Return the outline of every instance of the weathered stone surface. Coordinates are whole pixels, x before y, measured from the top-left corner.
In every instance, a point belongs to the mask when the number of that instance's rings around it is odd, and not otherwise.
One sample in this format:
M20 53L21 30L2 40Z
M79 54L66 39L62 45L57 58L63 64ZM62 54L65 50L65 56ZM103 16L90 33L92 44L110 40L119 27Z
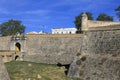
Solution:
M10 80L7 70L2 60L1 55L0 57L0 80Z
M112 57L107 55L105 56L100 56L102 55L98 56L96 54L96 56L94 55L92 56L87 56L85 61L82 61L80 65L79 66L79 70L75 71L77 72L73 74L79 73L79 77L77 78L80 78L82 80L120 80L120 57ZM75 76L73 75L73 77L77 77Z
M26 35L27 39L23 42L19 40L14 42L11 41L11 37L7 36L8 37L0 37L1 47L0 45L0 50L15 50L15 44L18 43L20 44L21 54L24 55L24 60L29 61L41 63L55 64L59 63L64 64L68 64L72 61L73 57L76 53L80 51L80 47L82 46L83 36L85 35L81 34L70 34L64 35L60 34L62 35Z
M75 56L72 63L71 63L68 74L67 76L70 77L79 77L79 64L78 66L77 61L81 58L79 56Z
M120 80L120 59L118 58L114 58L110 57L112 58L106 57L88 57L86 61L82 63L84 64L80 65L80 71L78 71L82 74L80 74L80 78L84 79L85 80Z
M27 35L26 47L25 60L36 62L44 63L55 64L59 63L64 64L69 64L72 60L74 56L75 54L76 56L76 53L80 51L80 47L82 46L81 42L82 44L83 35L77 34L79 35L75 34L77 35L42 35L44 36L40 35Z
M83 41L84 41L83 44L82 49L82 53L93 54L119 54L120 52L120 30L111 30L107 31L91 31L85 32L86 37L85 37Z
M0 37L0 41L1 45L0 46L0 50L10 50L10 46L11 36L6 36L8 37Z

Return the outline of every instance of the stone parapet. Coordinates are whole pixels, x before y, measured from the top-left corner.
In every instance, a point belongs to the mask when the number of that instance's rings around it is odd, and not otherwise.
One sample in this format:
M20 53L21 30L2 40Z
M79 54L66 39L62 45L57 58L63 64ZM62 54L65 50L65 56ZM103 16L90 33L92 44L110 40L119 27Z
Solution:
M100 21L88 20L87 15L85 15L85 12L82 17L82 22L81 20L82 24L81 22L82 26L81 24L82 31L86 31L95 30L109 30L116 29L120 29L120 22L104 21Z
M116 22L108 21L96 21L88 20L88 27L96 27L94 28L107 26L110 27L108 26L113 26L114 28L114 25L120 25L120 22Z
M65 37L83 37L85 35L83 34L28 34L24 36L29 37L35 37L33 38L38 37L40 38L41 37L47 37L45 38L54 37L62 37L60 38Z

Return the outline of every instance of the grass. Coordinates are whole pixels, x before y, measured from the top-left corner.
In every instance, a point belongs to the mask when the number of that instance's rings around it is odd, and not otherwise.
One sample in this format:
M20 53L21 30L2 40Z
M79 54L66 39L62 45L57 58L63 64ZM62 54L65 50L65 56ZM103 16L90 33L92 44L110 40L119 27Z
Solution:
M67 77L64 72L65 70L65 68L63 67L59 67L56 65L52 65L37 63L30 62L20 61L14 61L6 63L6 66L11 80L74 80L72 79Z

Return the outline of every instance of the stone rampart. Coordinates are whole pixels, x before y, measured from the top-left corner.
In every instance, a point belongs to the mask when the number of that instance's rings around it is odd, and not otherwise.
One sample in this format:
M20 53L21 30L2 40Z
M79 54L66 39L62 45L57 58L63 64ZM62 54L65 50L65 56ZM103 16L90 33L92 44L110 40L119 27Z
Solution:
M120 22L114 22L102 21L98 21L88 20L88 18L86 14L83 14L82 17L82 26L81 26L84 33L85 34L83 42L82 51L81 51L82 53L91 54L119 54L120 52L120 43L119 45L120 41Z
M119 25L120 27L120 22L104 21L100 21L88 20L88 16L85 14L83 14L82 17L82 24L81 22L82 31L96 30L107 30L120 29L120 28Z
M108 26L106 27L113 26L114 28L114 25L120 25L120 22L116 22L108 21L96 21L88 20L88 25L89 29L91 27L101 27Z
M75 34L73 34L69 35L71 34L65 35L66 34L62 35L26 35L27 39L26 44L26 50L25 57L24 59L28 61L39 62L44 63L55 64L59 63L64 64L68 64L72 61L73 57L76 53L80 51L80 47L82 46L83 35L77 34L79 35Z
M87 17L85 13L82 17L83 21L82 22L83 28L82 28L84 36L82 44L82 46L80 54L76 56L75 57L72 63L71 63L68 75L69 77L73 77L80 78L80 80L120 80L120 68L119 70L120 64L120 23L118 22L109 22L97 21L93 21L87 20Z
M85 36L83 42L84 40L82 48L82 53L91 54L103 54L101 55L108 54L120 54L120 30L110 30L106 31L107 30L103 31L89 31L85 32Z
M1 37L0 38L0 43L1 41L0 50L2 51L9 50L11 50L11 46L14 46L16 45L14 44L18 43L20 44L21 54L22 58L24 58L24 60L29 61L41 63L55 64L60 63L65 64L69 64L72 60L73 56L78 52L80 51L80 47L82 46L83 34L46 34L40 35L41 34L37 35L25 35L27 39L24 42L24 44L20 42L23 42L19 40L13 41L15 42L11 41L11 37L13 36ZM10 53L2 52L1 53L1 55L4 54L4 56L12 56L8 54ZM16 51L15 50L15 46L14 48L12 47L12 50ZM24 51L22 50L24 47ZM7 60L6 58L5 60ZM25 46L22 46L23 45Z

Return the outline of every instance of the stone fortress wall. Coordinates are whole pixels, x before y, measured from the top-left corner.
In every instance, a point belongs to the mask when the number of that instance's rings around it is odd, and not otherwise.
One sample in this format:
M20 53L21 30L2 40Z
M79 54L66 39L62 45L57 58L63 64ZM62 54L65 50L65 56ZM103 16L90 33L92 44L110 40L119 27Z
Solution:
M80 51L80 47L82 46L81 42L82 44L83 35L71 34L72 35L68 34L66 34L61 35L26 35L27 39L26 43L25 60L30 61L38 62L42 63L55 64L59 63L63 64L67 64L71 63L72 60L74 55L76 55L76 53Z
M87 15L83 14L82 29L85 35L83 44L82 49L82 53L93 54L115 54L120 53L120 22L114 22L98 21L92 21L88 20Z
M120 64L120 23L118 22L111 22L93 21L89 21L86 14L83 14L82 17L82 28L83 34L55 34L33 35L25 35L26 38L22 40L23 37L17 36L15 41L13 36L13 41L12 38L11 40L12 36L2 37L0 37L0 44L1 42L0 49L1 51L10 50L14 51L15 49L15 45L17 44L21 53L20 53L23 60L28 61L36 62L41 63L55 64L59 63L64 64L69 64L71 63L74 56L75 56L79 51L81 55L78 55L76 60L76 57L74 62L73 60L73 64L71 64L69 74L70 76L68 77L80 77L84 80L120 80L120 68L119 70ZM1 54L3 55L3 53L0 53Z
M0 50L4 51L6 50L15 51L15 44L18 43L20 44L21 53L21 57L25 59L23 60L44 63L54 64L55 63L69 64L77 53L78 52L89 54L112 54L116 53L116 54L120 52L119 47L120 49L120 42L119 37L120 31L119 22L110 22L94 21L90 21L85 14L83 14L82 19L82 28L83 34L47 34L25 35L27 39L23 41L21 40L11 41L12 36L2 37L0 37L0 43L1 41ZM13 58L13 57L14 56L10 57ZM12 55L7 55L10 56ZM117 28L116 26L117 24ZM111 26L108 26L109 25Z
M118 22L106 21L98 21L88 20L88 27L97 27L95 28L100 27L102 27L107 26L107 27L116 25L120 25L120 23Z
M80 52L79 55L76 55L71 64L70 67L68 75L70 77L76 77L81 79L82 80L120 80L120 61L120 22L113 22L107 23L109 22L93 21L89 21L86 14L83 14L82 17L82 30L84 35L82 47Z
M90 31L89 33L89 31L85 33L87 37L84 38L84 43L82 47L82 53L91 54L102 54L100 55L109 54L120 54L120 30L110 30L106 31Z
M72 60L73 58L77 53L78 52L89 54L109 54L120 53L120 49L119 51L120 46L120 42L119 37L120 31L119 22L109 22L95 21L91 21L87 18L86 14L83 14L82 19L82 28L83 34L46 34L26 35L25 34L26 38L25 40L12 40L12 36L2 37L0 37L0 43L1 41L0 50L4 51L6 50L15 51L15 46L17 42L20 46L21 57L25 59L23 60L30 61L43 63L56 64L56 63L69 64ZM21 36L17 36L18 39ZM11 56L10 54L9 56Z
M120 29L120 22L104 21L98 21L88 20L88 18L86 14L83 14L82 17L82 26L81 24L82 30L83 32L87 31L96 30L100 31L101 30L111 30L112 28L112 30L116 29Z
M76 54L76 53L80 51L80 47L82 46L82 40L84 35L83 34L79 35L81 34L36 34L34 35L25 35L27 39L22 41L23 40L15 40L17 41L13 40L13 41L11 40L12 36L6 37L1 37L0 40L1 41L0 50L1 51L0 54L4 59L3 59L5 62L12 59L16 60L15 59L16 52L9 52L8 54L7 50L10 51L15 51L15 44L18 43L20 44L21 53L20 54L22 55L18 57L22 57L23 55L23 59L26 61L29 61L41 63L55 64L59 63L63 64L67 64L71 63L71 62L73 58ZM8 59L6 59L6 56L10 58ZM4 56L3 54L4 52Z

